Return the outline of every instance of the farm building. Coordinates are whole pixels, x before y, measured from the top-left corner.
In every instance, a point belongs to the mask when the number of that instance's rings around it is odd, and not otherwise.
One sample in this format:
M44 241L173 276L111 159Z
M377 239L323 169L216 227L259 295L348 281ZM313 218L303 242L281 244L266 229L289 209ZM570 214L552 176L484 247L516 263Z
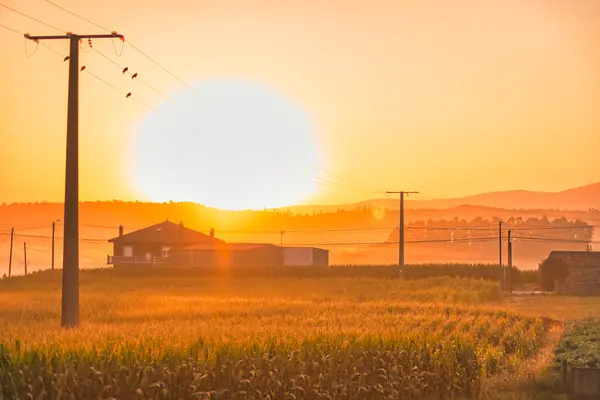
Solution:
M561 293L600 294L600 252L596 251L552 251L548 258L549 260L556 259L560 259L565 262L568 268L568 274L564 282L556 282L556 291Z
M208 235L186 228L182 224L178 225L168 221L124 235L122 226L119 230L119 236L108 240L114 245L114 255L108 257L108 264L115 266L129 265L162 264L214 267L223 266L235 267L256 266L271 267L282 266L320 266L327 267L329 263L329 254L328 250L309 247L282 247L271 244L253 243L227 243L214 237L214 229Z
M113 256L108 256L108 263L114 266L138 264L166 264L173 263L171 250L187 246L201 244L220 244L225 242L214 237L213 230L209 235L184 227L183 223L177 224L167 220L161 223L139 230L127 234L123 234L123 227L119 226L119 235L109 240L113 245Z

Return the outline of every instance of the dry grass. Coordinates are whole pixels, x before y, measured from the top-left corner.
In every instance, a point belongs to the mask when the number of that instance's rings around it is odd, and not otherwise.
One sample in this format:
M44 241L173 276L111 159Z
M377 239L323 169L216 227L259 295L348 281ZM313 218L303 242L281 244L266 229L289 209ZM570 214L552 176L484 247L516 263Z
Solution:
M335 397L336 389L358 394L364 385L375 389L379 383L369 381L367 370L362 387L349 378L376 359L378 364L385 367L387 384L380 387L388 396L400 387L410 391L406 398L420 398L435 389L441 394L474 395L487 378L499 376L485 385L488 395L502 389L502 371L510 371L526 383L525 377L542 370L559 331L553 330L547 336L542 322L533 312L542 304L530 299L513 301L501 297L495 282L442 278L414 281L362 278L353 279L339 278L306 279L294 278L204 278L200 274L150 269L132 272L123 270L88 271L81 273L81 327L68 331L60 329L60 273L44 273L0 282L0 361L14 370L29 365L27 371L55 370L50 360L101 368L107 380L114 372L109 362L121 364L142 375L145 364L164 370L164 374L180 373L179 363L185 362L194 374L217 367L224 359L233 362L245 361L248 368L259 363L263 354L271 354L269 361L277 369L276 378L284 382L273 398L292 391L281 371L290 368L311 378L310 363L318 365L325 380L303 385L304 389L317 388L320 398ZM236 371L218 373L214 379L201 383L203 391L236 384ZM53 377L36 389L25 385L15 387L20 396L54 385ZM166 383L169 395L193 398L178 392L181 381ZM118 390L113 386L111 397L126 396L134 382L130 382ZM258 378L260 368L243 372L256 377L255 385L267 385ZM74 369L74 381L87 379L83 370ZM503 306L532 315L528 317L502 310ZM69 386L68 391L78 394L76 386ZM197 361L183 361L191 355ZM403 362L407 370L397 370Z
M600 317L600 297L584 296L548 295L513 295L502 297L501 301L497 303L497 307L507 310L515 311L523 315L534 316L541 316L552 319L562 321L592 317Z

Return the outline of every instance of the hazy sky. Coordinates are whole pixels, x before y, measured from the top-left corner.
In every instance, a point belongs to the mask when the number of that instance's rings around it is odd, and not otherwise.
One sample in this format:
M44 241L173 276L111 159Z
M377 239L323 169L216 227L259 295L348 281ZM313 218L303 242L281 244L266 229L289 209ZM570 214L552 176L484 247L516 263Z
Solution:
M448 197L504 189L558 190L600 181L600 0L400 0L388 1L235 0L55 1L103 26L123 32L129 40L193 86L214 78L249 80L271 88L301 107L315 129L322 165L339 177L319 174L331 184L319 179L315 195L306 201L337 202L377 196L362 190L366 188L418 190L426 197ZM63 192L68 64L42 46L32 57L27 58L23 37L0 28L0 202L47 200L62 200ZM132 174L136 138L149 109L82 72L80 98L81 199L143 199ZM92 44L121 65L125 65L166 94L180 97L186 88L126 45L122 57L116 57L111 40ZM125 75L96 53L82 50L81 63L90 71L152 107L161 107L162 97ZM9 5L69 32L105 33L41 0L0 0ZM0 7L0 24L31 34L58 33ZM250 168L231 159L229 170L215 169L214 174L233 175L236 168ZM258 152L255 162L267 167L272 160ZM49 43L58 53L66 55L66 43ZM190 181L194 181L194 164L185 164ZM177 164L178 156L174 155L164 162ZM26 50L32 52L36 44L27 42ZM227 153L218 156L227 164Z

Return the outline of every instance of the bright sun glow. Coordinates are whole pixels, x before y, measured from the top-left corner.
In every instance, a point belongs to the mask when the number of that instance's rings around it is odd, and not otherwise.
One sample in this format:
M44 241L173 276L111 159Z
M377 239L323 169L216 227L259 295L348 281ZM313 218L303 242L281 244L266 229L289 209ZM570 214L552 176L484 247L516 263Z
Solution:
M297 204L312 194L314 187L311 177L311 167L319 163L316 132L305 112L295 104L273 90L251 82L220 80L206 82L196 87L196 92L186 91L174 97L175 103L164 104L144 120L138 130L133 155L133 183L139 191L152 201L192 201L214 207L234 210L272 208Z

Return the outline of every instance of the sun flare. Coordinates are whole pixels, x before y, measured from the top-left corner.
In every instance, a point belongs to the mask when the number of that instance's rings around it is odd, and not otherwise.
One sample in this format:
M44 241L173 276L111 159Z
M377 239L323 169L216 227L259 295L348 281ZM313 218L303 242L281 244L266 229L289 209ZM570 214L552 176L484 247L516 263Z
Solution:
M191 90L180 93L174 97L174 103L165 103L155 112L145 118L138 129L133 152L133 183L141 194L153 201L193 201L213 207L234 210L272 208L298 204L314 192L314 183L311 179L311 167L319 163L318 145L316 131L306 113L296 104L270 88L252 82L225 80L216 80L203 83Z

